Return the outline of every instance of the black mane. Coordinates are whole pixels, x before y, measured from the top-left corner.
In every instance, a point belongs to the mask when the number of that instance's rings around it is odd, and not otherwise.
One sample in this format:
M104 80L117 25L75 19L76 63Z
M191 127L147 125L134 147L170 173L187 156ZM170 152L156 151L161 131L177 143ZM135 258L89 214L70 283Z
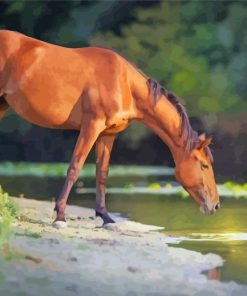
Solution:
M153 79L149 78L148 81L149 86L150 90L150 93L155 103L160 99L163 94L168 100L176 109L181 119L181 128L180 135L185 146L185 151L190 152L195 148L198 141L198 133L192 129L185 107L179 102L179 101L178 97L173 93L168 91L163 87L156 81ZM209 147L206 147L205 152L212 162L213 160L212 154Z

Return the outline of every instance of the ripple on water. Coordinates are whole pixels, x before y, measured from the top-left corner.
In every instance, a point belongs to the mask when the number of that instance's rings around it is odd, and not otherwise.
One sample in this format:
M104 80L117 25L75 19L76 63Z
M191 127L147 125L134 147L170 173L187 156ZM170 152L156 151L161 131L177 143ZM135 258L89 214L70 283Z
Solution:
M186 237L182 240L186 240L195 241L193 240L200 241L247 241L247 233L235 232L231 232L233 233L191 233L189 237Z

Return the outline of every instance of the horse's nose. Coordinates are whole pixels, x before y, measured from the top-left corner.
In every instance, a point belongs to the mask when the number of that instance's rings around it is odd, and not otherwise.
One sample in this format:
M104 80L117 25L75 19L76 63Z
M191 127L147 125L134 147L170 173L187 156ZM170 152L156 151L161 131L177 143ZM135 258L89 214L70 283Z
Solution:
M218 210L220 207L220 203L217 203L215 206L215 210Z

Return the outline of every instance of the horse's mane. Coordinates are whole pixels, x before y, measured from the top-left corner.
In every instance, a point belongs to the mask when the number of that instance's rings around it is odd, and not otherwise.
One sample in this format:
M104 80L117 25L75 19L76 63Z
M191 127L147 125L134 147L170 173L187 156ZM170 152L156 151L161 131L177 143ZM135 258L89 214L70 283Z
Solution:
M160 99L163 94L168 100L175 108L180 116L181 120L181 128L180 135L182 138L182 140L185 145L185 150L188 152L192 151L192 150L195 146L196 142L198 138L198 133L193 130L190 124L189 119L184 106L180 103L177 97L174 93L168 91L157 82L153 79L149 78L148 81L149 86L150 90L150 94L152 97L155 103Z
M160 99L163 94L168 100L175 108L180 116L181 120L181 128L180 135L185 146L185 150L186 152L190 152L195 148L198 141L198 133L192 129L185 107L179 102L179 101L178 97L173 93L168 91L152 78L148 78L148 83L150 90L150 94L152 97L155 103ZM211 162L213 162L213 157L211 151L209 147L206 147L205 151Z

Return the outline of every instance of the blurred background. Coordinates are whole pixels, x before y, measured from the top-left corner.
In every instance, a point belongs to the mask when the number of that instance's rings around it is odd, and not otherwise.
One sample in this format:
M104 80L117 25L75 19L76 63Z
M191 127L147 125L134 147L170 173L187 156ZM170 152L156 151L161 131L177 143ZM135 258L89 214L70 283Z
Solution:
M101 45L118 50L148 75L155 78L168 89L176 93L187 108L194 129L200 132L205 131L213 136L213 151L218 183L227 180L242 181L246 178L247 172L246 160L247 156L247 121L246 112L247 102L246 98L247 86L246 82L247 66L246 52L247 44L247 2L171 1L167 2L157 1L20 1L9 1L1 0L0 5L0 29L14 30L45 41L70 47L78 47L94 45ZM0 124L0 161L66 162L70 160L77 133L72 131L55 131L34 126L18 117L10 111ZM113 151L111 164L169 165L173 164L169 151L159 139L143 126L135 124L119 136ZM89 162L94 162L94 153L90 154Z

